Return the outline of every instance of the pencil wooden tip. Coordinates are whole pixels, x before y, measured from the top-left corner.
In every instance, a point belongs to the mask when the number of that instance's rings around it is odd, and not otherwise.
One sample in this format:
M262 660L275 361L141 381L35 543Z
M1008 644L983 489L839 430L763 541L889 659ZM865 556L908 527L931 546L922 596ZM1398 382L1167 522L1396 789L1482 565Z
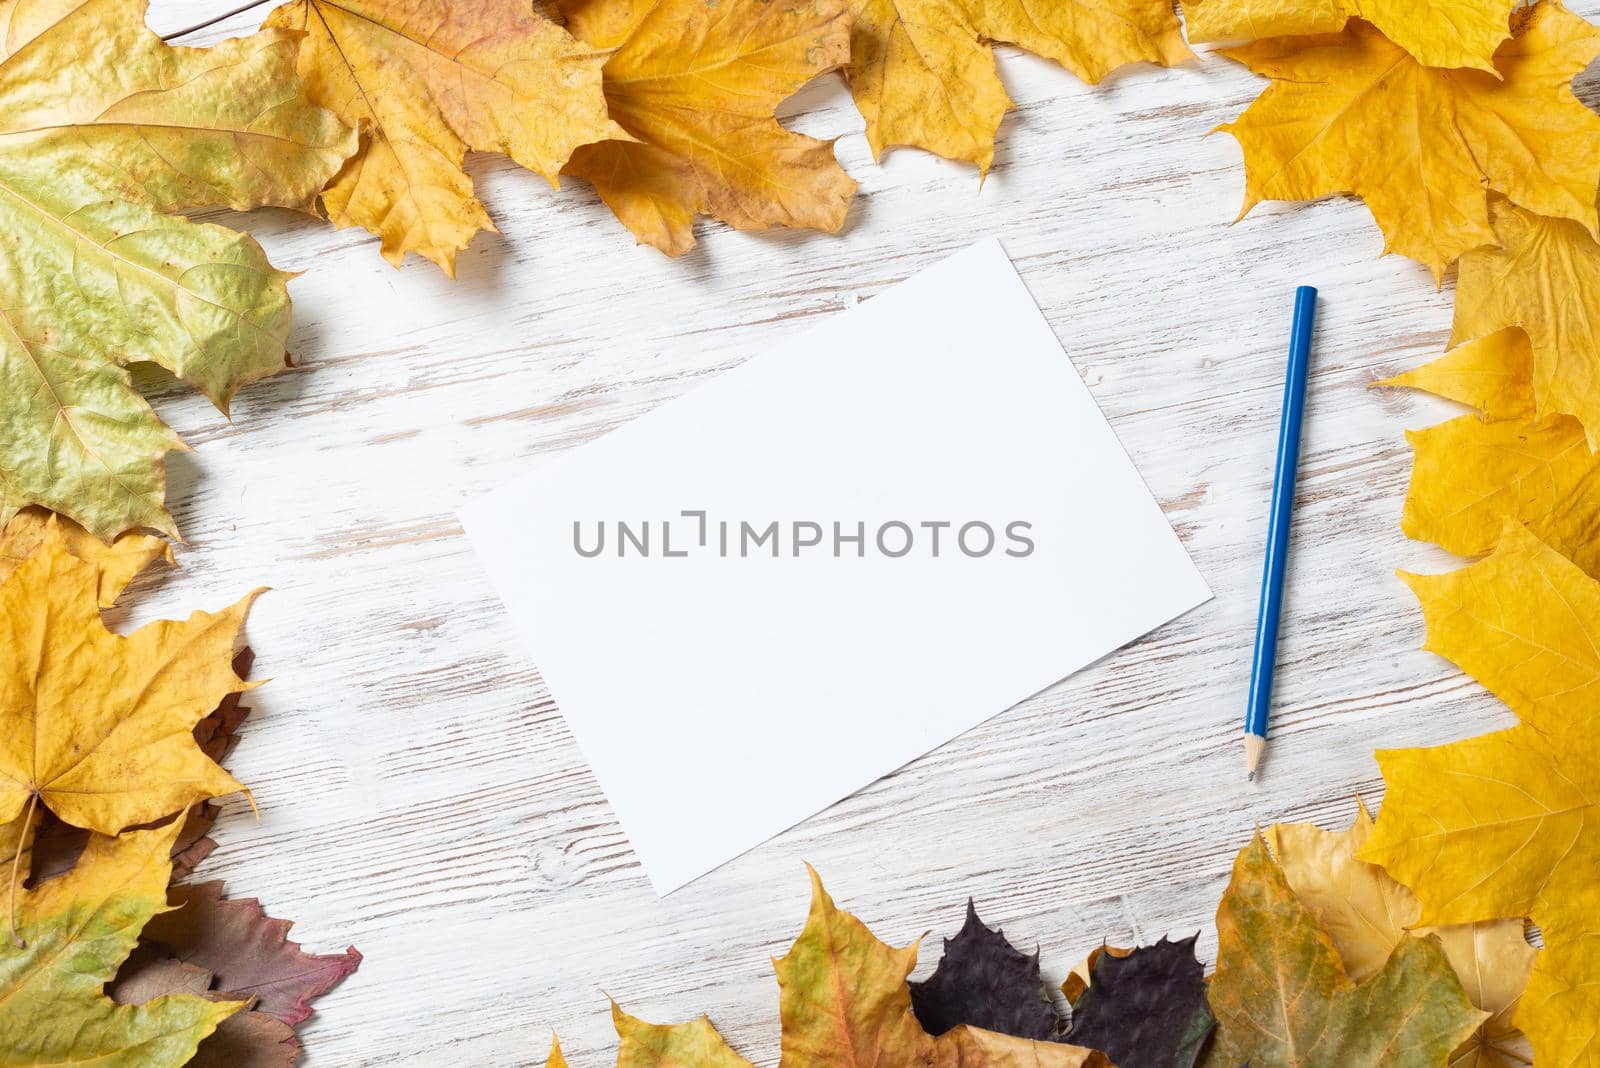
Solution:
M1265 748L1265 739L1255 734L1245 733L1245 752L1247 776L1248 781L1255 781L1257 772Z

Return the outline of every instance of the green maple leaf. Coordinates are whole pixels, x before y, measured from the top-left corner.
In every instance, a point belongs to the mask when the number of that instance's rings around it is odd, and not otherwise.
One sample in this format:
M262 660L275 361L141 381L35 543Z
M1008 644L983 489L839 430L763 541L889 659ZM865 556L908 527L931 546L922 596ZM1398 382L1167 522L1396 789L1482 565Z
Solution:
M1294 893L1259 833L1239 855L1216 916L1220 948L1208 995L1219 1029L1203 1063L1208 1068L1310 1068L1334 1064L1346 1068L1420 1068L1443 1065L1450 1053L1471 1035L1486 1015L1472 1007L1435 936L1404 939L1377 972L1358 985L1348 977L1334 944Z
M283 369L289 318L288 275L271 268L261 247L247 236L170 213L196 207L310 206L317 192L356 148L356 137L330 113L307 104L294 73L296 38L286 31L267 31L205 49L168 46L144 25L145 0L0 0L0 525L27 504L38 504L70 516L103 539L139 525L176 533L164 503L164 453L183 445L132 385L128 365L152 361L201 391L224 412L238 387Z
M183 821L177 819L160 829L128 832L116 837L94 835L72 872L17 895L17 932L24 944L20 948L0 934L0 1065L94 1064L103 1068L164 1068L186 1064L201 1040L247 1002L212 1001L198 996L168 995L138 1006L117 1005L101 991L133 948L146 921L166 907L171 845ZM6 854L14 849L18 824L0 829L13 837Z

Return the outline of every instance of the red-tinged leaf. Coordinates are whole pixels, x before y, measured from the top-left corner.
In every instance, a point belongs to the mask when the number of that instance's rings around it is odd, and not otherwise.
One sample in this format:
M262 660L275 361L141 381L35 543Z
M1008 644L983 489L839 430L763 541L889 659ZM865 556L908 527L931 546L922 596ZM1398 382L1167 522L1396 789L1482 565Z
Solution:
M291 1025L260 1011L241 1011L227 1018L199 1046L186 1068L290 1068L298 1058L302 1047ZM158 947L145 944L137 948L119 970L106 992L121 1005L141 1005L155 998L174 993L196 994L216 1000L228 1000L212 988L214 977L207 969L177 960Z
M294 1026L312 1014L310 1003L356 969L363 958L353 946L341 954L318 955L306 953L286 936L293 923L267 916L255 898L226 899L221 881L172 886L168 897L173 910L157 916L144 929L145 940L162 944L177 959L203 968L215 974L214 988L235 997L256 997L256 1009Z

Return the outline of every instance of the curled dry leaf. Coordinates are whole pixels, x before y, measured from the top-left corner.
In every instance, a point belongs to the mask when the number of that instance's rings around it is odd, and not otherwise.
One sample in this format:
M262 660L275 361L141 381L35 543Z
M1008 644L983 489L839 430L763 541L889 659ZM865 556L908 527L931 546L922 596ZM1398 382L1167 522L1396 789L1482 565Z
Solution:
M1585 226L1564 218L1546 218L1495 197L1491 204L1494 246L1466 252L1460 262L1451 345L1455 345L1515 326L1526 332L1532 351L1532 390L1536 417L1569 414L1583 423L1591 450L1600 448L1600 300L1600 246Z
M1167 940L1126 951L1096 953L1090 963L1090 977L1073 1000L1071 1027L1065 1037L1067 1041L1104 1051L1119 1068L1194 1068L1216 1025L1207 1003L1205 973L1194 952L1197 935L1177 941Z
M1484 1017L1467 999L1436 938L1404 939L1375 974L1359 985L1350 980L1328 935L1319 927L1310 909L1295 895L1259 833L1239 855L1216 916L1220 949L1208 996L1219 1027L1204 1064L1232 1068L1248 1062L1254 1068L1310 1068L1332 1064L1345 1068L1438 1065L1473 1033Z
M1277 824L1268 829L1265 835L1295 895L1307 906L1335 946L1350 978L1359 983L1380 971L1396 947L1407 938L1436 934L1472 1005L1489 1014L1473 1035L1450 1055L1448 1068L1510 1068L1529 1063L1527 1043L1512 1021L1536 954L1525 938L1523 920L1515 918L1441 927L1420 927L1416 922L1421 908L1414 895L1378 866L1357 859L1357 853L1371 835L1373 822L1364 805L1359 805L1356 817L1348 829L1335 834L1309 824Z
M1041 975L1038 953L1027 955L1015 949L1000 930L987 927L977 915L973 902L969 899L964 924L954 939L946 939L940 961L929 979L909 984L914 1014L924 1029L935 1036L963 1024L1024 1038L1047 1040L1056 1037L1059 1019Z
M1094 967L1102 955L1125 957L1132 953L1132 949L1102 943L1091 951L1071 969L1061 985L1061 991L1070 1006L1074 1006L1090 984Z
M358 154L322 193L322 202L336 226L360 226L382 238L382 255L398 267L407 252L417 252L453 277L456 256L478 231L494 228L462 165L466 150L501 152L555 184L560 170L578 145L624 135L607 117L600 76L601 57L517 0L458 0L409 3L398 0L296 0L272 11L265 24L301 32L298 68L310 98L365 134Z
M305 208L356 147L355 134L304 99L294 72L294 35L275 30L202 49L168 46L144 25L145 0L5 0L0 5L0 218L0 305L7 313L0 325L0 524L31 503L60 511L103 539L140 526L176 533L165 503L164 453L183 446L133 386L127 365L152 361L204 394L225 413L237 388L283 369L289 319L288 276L272 268L258 244L244 235L169 213L202 206Z
M196 802L244 789L201 750L191 731L226 695L249 688L231 669L235 640L255 593L220 613L196 612L186 620L153 622L124 637L107 630L99 614L100 568L73 555L60 528L51 526L37 550L0 585L0 824L44 806L69 824L107 834L160 819Z
M876 159L890 146L917 146L948 158L970 162L986 174L993 161L996 130L1012 103L997 73L991 42L1004 41L1050 59L1092 84L1116 68L1142 60L1168 67L1192 58L1169 0L1065 0L1039 5L1003 0L851 0L851 48L847 76L856 104L866 121L868 143Z
M627 135L577 149L563 172L590 181L606 204L639 241L674 256L694 246L693 218L709 214L742 231L789 225L838 232L857 186L835 161L832 143L788 132L774 118L775 107L815 76L840 68L851 55L846 0L804 0L786 5L754 0L562 0L561 9L572 32L585 44L608 54L603 69L606 104Z
M1435 0L1426 4L1407 0L1233 0L1184 0L1183 6L1189 39L1196 42L1231 41L1270 37L1333 33L1344 29L1349 20L1361 17L1423 65L1443 68L1472 67L1494 74L1493 57L1499 45L1508 37L1512 0Z
M175 824L162 829L94 837L70 874L20 894L16 926L23 948L0 938L0 1047L16 1065L98 1064L123 1068L175 1068L188 1062L201 1041L245 1004L178 994L138 1007L113 1004L101 991L133 948L143 925L165 906L171 845L177 829Z
M1505 241L1491 224L1487 192L1496 191L1530 211L1566 220L1580 233L1597 228L1595 189L1600 183L1600 118L1575 98L1569 83L1600 51L1600 31L1553 0L1542 0L1520 20L1517 35L1496 50L1495 72L1426 68L1367 23L1355 20L1338 34L1308 38L1273 38L1224 52L1273 82L1237 121L1220 126L1240 141L1246 168L1245 213L1262 200L1305 200L1351 192L1365 200L1386 239L1386 247L1425 264L1438 281L1448 266L1470 249ZM1508 318L1462 339L1516 322Z

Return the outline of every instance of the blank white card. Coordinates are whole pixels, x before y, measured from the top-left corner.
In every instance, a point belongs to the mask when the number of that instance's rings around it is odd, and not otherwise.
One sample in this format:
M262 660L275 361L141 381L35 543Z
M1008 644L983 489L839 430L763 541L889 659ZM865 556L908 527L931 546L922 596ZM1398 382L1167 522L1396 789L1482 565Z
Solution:
M1210 597L1208 590L1000 247L988 238L594 442L577 447L467 507L465 530L658 892L668 893Z

